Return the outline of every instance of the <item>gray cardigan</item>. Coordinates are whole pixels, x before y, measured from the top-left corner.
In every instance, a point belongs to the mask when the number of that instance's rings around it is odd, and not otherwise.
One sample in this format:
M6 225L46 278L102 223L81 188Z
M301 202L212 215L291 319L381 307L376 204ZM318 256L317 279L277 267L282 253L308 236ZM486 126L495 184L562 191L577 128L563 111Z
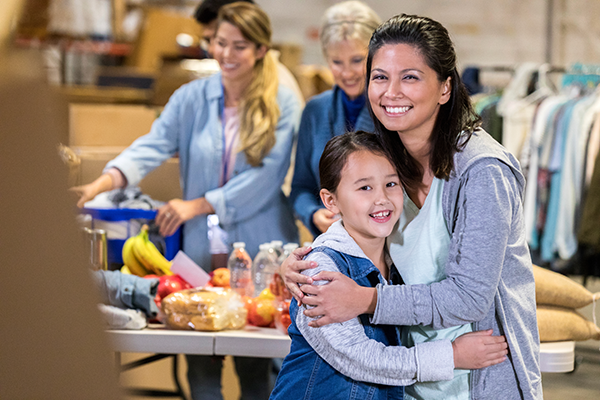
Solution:
M437 329L474 322L474 330L494 329L494 335L505 334L509 347L509 358L501 364L472 372L471 377L471 399L543 399L539 361L539 339L536 316L535 287L530 256L525 237L522 201L525 183L518 160L485 132L480 130L473 134L463 151L456 153L454 170L444 187L442 202L445 220L452 237L446 267L446 279L429 285L406 285L400 286L378 285L378 300L373 322L379 324L412 325L431 325Z

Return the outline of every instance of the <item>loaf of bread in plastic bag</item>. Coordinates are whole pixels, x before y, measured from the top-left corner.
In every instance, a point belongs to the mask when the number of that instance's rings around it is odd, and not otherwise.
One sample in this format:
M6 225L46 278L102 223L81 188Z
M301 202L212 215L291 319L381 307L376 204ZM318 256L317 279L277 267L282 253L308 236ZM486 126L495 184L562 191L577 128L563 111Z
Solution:
M173 293L165 297L162 301L162 310L166 317L165 323L172 329L208 331L218 331L228 329L242 329L246 323L247 313L242 297L231 289L219 288L198 288L194 289L188 289Z

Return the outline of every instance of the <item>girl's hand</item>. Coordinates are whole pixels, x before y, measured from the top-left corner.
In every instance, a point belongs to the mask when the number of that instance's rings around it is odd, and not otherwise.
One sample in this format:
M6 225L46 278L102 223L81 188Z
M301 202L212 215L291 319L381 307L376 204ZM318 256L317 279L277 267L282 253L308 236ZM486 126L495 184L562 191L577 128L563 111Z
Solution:
M172 235L182 224L198 215L200 215L197 203L199 199L187 201L179 199L173 199L159 209L155 221L160 228L159 233L165 237Z
M311 268L315 268L318 264L313 261L303 261L303 258L311 251L311 247L303 247L295 250L285 259L280 268L280 274L282 277L285 285L300 306L302 302L304 295L300 289L298 284L310 284L313 282L312 278L301 274L301 271Z
M455 368L460 369L478 369L483 368L503 362L508 354L508 346L504 336L492 336L492 330L471 332L464 334L455 339L452 344L454 355L454 360Z
M329 227L338 219L340 215L332 213L332 212L325 208L321 208L314 212L312 218L313 222L318 229L322 232L326 232Z
M309 317L319 318L308 323L312 327L317 327L333 323L346 321L356 317L362 314L374 312L377 299L377 293L376 288L359 286L355 281L339 272L323 271L312 277L313 281L325 280L330 282L324 285L303 285L301 289L306 295L303 300L303 304L315 306L304 311L304 314Z

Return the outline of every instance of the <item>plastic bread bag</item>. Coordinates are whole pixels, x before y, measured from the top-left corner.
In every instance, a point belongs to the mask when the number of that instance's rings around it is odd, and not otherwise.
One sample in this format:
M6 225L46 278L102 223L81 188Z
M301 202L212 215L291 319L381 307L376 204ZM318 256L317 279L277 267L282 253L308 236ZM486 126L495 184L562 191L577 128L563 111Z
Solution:
M166 317L165 322L171 329L206 331L218 331L228 329L241 329L246 325L247 312L242 297L231 289L223 288L197 288L188 289L173 293L163 298L161 305L162 310Z

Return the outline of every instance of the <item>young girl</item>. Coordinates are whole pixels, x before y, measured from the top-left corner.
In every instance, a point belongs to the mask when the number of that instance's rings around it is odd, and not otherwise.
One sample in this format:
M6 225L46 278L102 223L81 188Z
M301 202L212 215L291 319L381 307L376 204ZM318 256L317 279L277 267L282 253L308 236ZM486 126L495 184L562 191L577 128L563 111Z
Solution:
M402 347L399 328L391 325L372 325L368 317L363 315L340 324L333 324L318 328L309 327L310 318L301 313L295 301L290 307L292 322L288 330L292 340L291 350L284 362L270 399L403 399L404 386L419 381L449 380L453 378L454 368L479 368L502 362L507 354L504 337L490 337L491 331L470 333L459 337L452 344L449 339L420 344L410 348ZM395 168L375 135L363 132L343 134L330 140L326 146L319 165L321 187L320 198L327 209L342 216L326 232L317 238L307 259L318 262L320 267L303 272L312 275L320 271L339 271L352 279L362 287L371 288L379 284L401 284L400 276L385 249L385 241L392 231L402 212L404 193ZM374 384L355 380L358 372Z

